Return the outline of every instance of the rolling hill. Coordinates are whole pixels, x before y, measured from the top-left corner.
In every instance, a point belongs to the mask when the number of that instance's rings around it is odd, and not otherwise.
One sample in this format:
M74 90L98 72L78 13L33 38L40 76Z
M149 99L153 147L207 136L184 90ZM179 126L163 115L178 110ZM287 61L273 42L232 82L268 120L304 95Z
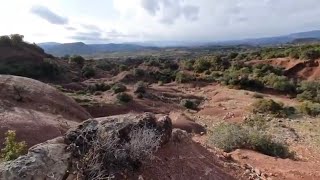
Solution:
M99 53L116 52L126 52L137 51L141 50L150 49L150 47L146 47L138 45L132 44L116 44L112 43L108 44L86 44L82 42L68 43L60 43L50 42L48 43L39 43L38 45L44 49L47 53L57 56L63 56L67 54L70 55L76 54L79 55L90 55Z

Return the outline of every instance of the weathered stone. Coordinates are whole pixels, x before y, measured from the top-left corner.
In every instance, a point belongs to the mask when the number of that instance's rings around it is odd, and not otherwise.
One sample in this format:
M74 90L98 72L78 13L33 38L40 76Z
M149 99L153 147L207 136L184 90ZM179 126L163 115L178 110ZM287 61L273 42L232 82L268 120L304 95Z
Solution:
M6 162L0 165L0 179L9 180L44 180L42 179L50 180L63 179L66 175L68 168L70 156L70 153L65 151L66 145L61 143L56 143L60 141L58 140L53 140L40 144L34 146L29 149L28 154L24 155L13 161Z
M70 130L66 133L65 137L60 137L34 146L30 148L27 155L22 156L15 160L3 163L0 163L0 179L9 180L45 180L70 179L76 172L77 168L71 166L77 163L77 157L80 157L90 150L94 141L98 138L103 138L109 136L118 136L119 144L130 141L130 132L135 129L143 127L155 130L156 134L162 137L162 143L166 143L171 139L172 127L171 119L167 116L163 116L158 119L151 113L146 113L142 114L130 114L106 117L102 118L92 119L85 121L77 127Z
M172 134L172 142L177 143L190 143L191 141L191 135L186 132L185 130L177 129L173 129Z

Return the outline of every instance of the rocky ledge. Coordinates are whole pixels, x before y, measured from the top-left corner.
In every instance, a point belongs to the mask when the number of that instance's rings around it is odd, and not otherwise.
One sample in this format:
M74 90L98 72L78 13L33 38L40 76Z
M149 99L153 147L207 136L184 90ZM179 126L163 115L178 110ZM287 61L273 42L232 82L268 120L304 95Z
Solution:
M139 114L140 115L132 114L120 115L94 119L90 119L82 123L75 128L68 131L64 137L59 137L34 146L29 149L28 154L24 155L13 161L5 162L0 164L0 179L11 180L40 180L44 179L48 180L67 179L71 180L77 177L81 177L86 180L88 177L97 176L102 170L105 174L117 176L116 174L110 174L109 171L114 170L115 164L120 166L119 162L112 161L112 167L98 167L89 167L88 159L105 152L107 154L109 153L101 150L109 149L106 144L110 145L109 140L112 141L112 145L116 151L112 154L122 151L122 155L117 157L107 158L110 165L110 159L116 159L120 157L125 157L127 167L139 168L141 162L134 156L123 156L123 152L131 154L126 150L127 144L139 142L139 140L132 138L132 132L142 128L149 130L145 135L151 136L155 139L147 139L146 143L151 144L147 140L158 140L158 148L170 140L172 132L172 124L171 119L167 116L162 116L158 118L153 114L149 113ZM98 142L105 142L103 148L97 150ZM102 157L98 157L100 165L107 166L106 161L100 160ZM144 137L140 137L140 141L144 141ZM87 170L82 170L85 166ZM90 172L86 171L90 169Z

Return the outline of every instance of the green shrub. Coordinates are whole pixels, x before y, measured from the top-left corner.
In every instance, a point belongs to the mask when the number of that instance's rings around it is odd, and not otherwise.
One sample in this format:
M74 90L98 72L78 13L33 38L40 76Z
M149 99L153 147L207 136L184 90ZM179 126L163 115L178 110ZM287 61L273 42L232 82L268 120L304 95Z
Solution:
M11 44L11 40L9 36L0 36L0 46L10 46Z
M120 93L118 93L116 97L120 102L122 102L126 103L131 101L132 100L132 96L126 93L122 92Z
M110 63L106 61L102 60L98 60L97 63L96 67L100 69L105 71L109 71L113 69L114 65L113 65Z
M134 71L134 75L137 77L141 77L145 75L145 71L143 69L135 68Z
M88 92L93 93L99 91L103 92L108 90L111 89L110 85L108 85L104 83L96 83L92 85L89 85L87 88L87 90Z
M292 93L296 91L296 87L294 83L289 80L286 76L279 76L273 73L272 73L265 76L264 75L263 81L265 84L274 89L277 90L285 92Z
M298 107L298 109L300 113L315 117L319 115L320 115L320 103L305 102L301 103Z
M83 77L88 78L90 78L96 75L94 74L96 73L94 68L90 66L87 66L87 65L82 68L82 73Z
M60 78L63 70L56 64L50 61L44 60L43 62L39 63L28 62L28 59L26 59L25 62L21 63L20 62L16 62L10 63L12 62L6 62L0 63L0 74L5 74L14 75L32 78L35 79L44 79L55 80Z
M138 94L142 94L146 93L146 86L144 82L140 81L136 83L134 87L134 93Z
M278 117L286 117L290 115L294 114L295 110L293 107L285 107L283 103L278 103L274 101L271 99L267 100L265 99L261 99L252 104L253 110L252 108L253 113L266 113L274 115Z
M10 130L5 134L6 136L4 144L4 148L1 151L1 158L2 158L7 161L13 160L26 153L27 147L26 143L24 141L20 142L17 142L16 139L16 135L15 131Z
M193 77L192 76L188 74L183 72L184 71L179 71L181 72L176 73L176 76L175 81L179 83L185 83L189 82L193 80Z
M125 71L129 70L128 69L128 66L127 66L123 64L119 65L119 70L120 72Z
M81 56L72 56L71 58L70 56L69 63L75 63L81 67L84 65L85 61L85 59Z
M112 86L112 89L115 94L123 92L127 90L126 86L122 84L118 83L116 83L116 84Z
M303 100L308 100L308 101L320 103L320 82L316 81L311 82L303 81L298 89L299 93L297 96L298 99Z
M283 143L273 140L271 136L264 131L254 128L247 126L242 126L239 124L233 124L221 123L213 128L209 137L208 141L212 144L221 149L227 152L230 152L236 149L249 149L257 151L267 155L283 158L291 157L292 155L287 146Z
M301 55L301 59L314 60L320 58L320 50L318 49L311 49L303 51Z
M245 125L250 127L253 128L260 130L265 130L267 127L267 120L261 115L253 115L255 116L251 116L245 119L244 124Z
M188 109L191 109L196 110L198 108L199 102L196 101L198 100L188 99L183 99L180 101L180 105Z
M24 42L23 41L24 36L19 34L12 34L10 35L11 43L14 45L18 45Z

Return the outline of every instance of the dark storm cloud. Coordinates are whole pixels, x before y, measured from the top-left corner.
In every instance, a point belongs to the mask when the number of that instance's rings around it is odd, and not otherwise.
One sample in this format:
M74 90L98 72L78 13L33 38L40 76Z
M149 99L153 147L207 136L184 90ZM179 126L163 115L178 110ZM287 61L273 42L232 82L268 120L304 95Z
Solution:
M34 14L47 21L52 24L63 25L68 24L68 18L61 16L53 12L49 9L47 7L41 6L33 6L30 11Z

